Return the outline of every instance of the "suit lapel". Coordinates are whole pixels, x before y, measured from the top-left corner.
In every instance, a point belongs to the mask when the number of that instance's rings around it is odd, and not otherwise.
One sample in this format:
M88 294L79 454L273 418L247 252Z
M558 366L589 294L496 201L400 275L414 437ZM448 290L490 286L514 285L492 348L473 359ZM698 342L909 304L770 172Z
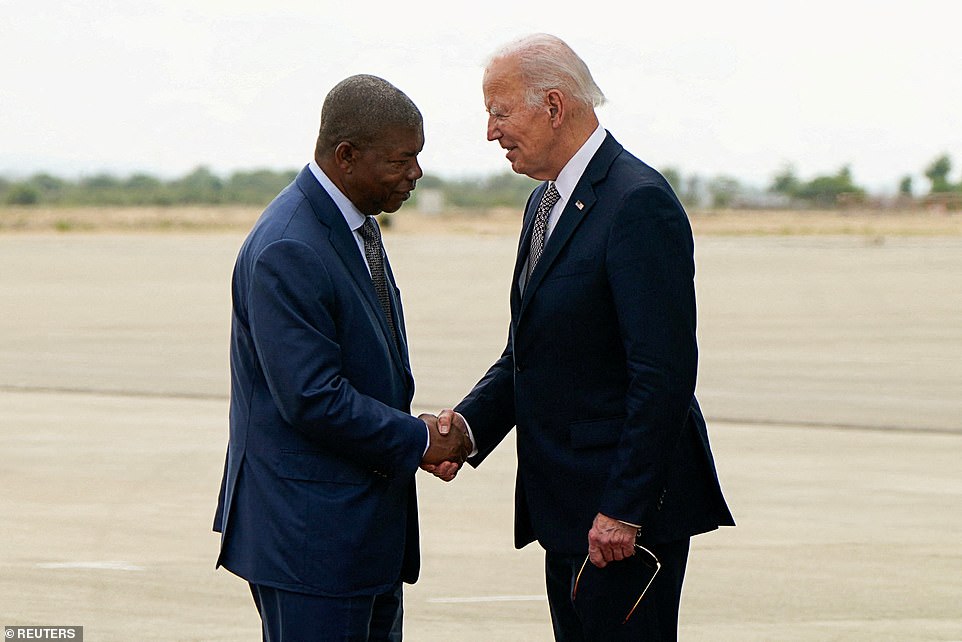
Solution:
M523 281L524 269L530 248L530 240L533 233L533 225L537 207L547 187L547 183L543 183L535 189L529 197L525 210L512 282L510 302L512 310L520 308L522 292L526 285Z
M519 318L531 300L546 275L550 273L560 254L581 222L590 212L597 200L596 185L603 180L616 156L624 149L609 133L600 147L588 164L566 204L553 231L547 240L541 257L523 290L517 288L523 267L527 259L535 212L546 187L546 183L536 189L529 201L525 217L525 226L515 272L515 285L518 290L517 306L513 305L512 309L517 311L515 316Z
M309 168L304 168L297 177L297 185L307 197L319 221L329 229L329 238L330 244L346 267L363 298L377 320L384 343L388 346L394 362L400 373L410 379L410 374L407 359L394 341L379 302L370 274L358 248L356 238L335 203L312 175ZM389 292L392 298L392 306L397 313L401 310L394 294L394 280L391 271L387 268L390 285ZM395 320L399 335L399 340L403 343L403 323L397 315ZM406 348L402 352L408 354Z
M522 301L522 307L527 303L555 262L561 250L567 243L580 222L588 213L595 200L594 192L589 186L582 189L581 183L579 183L561 214L554 229L545 243L541 257L525 286ZM582 203L583 207L577 207L576 201ZM579 199L579 192L583 193Z
M400 298L397 294L398 290L386 250L384 263L389 285L388 290L391 301L391 305L394 323L398 334L398 341L396 345L393 340L389 341L396 359L402 364L410 389L414 386L413 375L410 369L409 353L403 311ZM385 324L384 331L389 332Z

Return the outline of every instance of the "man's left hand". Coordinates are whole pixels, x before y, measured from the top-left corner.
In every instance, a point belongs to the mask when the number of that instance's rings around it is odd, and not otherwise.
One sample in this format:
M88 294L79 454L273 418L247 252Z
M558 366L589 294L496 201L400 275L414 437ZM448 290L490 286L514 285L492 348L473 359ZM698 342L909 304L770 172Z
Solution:
M634 554L634 544L638 529L634 527L598 513L588 534L589 544L589 559L595 566L602 568L610 562L622 560Z

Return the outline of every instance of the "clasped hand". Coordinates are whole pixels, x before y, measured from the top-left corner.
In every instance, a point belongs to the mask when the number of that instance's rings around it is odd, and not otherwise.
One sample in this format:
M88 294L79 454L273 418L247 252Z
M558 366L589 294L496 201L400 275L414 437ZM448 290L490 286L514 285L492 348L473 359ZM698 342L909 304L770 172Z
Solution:
M418 416L428 426L430 433L430 444L419 466L424 470L433 474L444 481L453 480L461 466L473 449L466 425L462 417L451 409L445 409L437 416L427 413Z

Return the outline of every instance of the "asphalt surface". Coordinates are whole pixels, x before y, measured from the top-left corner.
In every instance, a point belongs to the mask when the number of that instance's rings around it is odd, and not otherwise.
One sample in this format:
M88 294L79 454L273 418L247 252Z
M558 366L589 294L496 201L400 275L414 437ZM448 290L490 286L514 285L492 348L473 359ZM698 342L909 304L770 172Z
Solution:
M680 633L683 640L962 640L962 287L962 238L716 237L697 239L700 361L699 395L707 416L719 474L739 526L695 538L684 593ZM214 567L218 537L210 531L226 441L229 274L243 234L132 234L0 235L0 625L82 625L89 640L259 640L258 620L244 581ZM419 473L423 565L421 581L406 588L405 634L407 640L551 640L539 548L512 548L513 447L507 442L479 470L466 470L450 485ZM516 240L509 235L389 234L384 238L402 289L418 387L415 411L434 410L458 401L502 350L507 328L507 289Z

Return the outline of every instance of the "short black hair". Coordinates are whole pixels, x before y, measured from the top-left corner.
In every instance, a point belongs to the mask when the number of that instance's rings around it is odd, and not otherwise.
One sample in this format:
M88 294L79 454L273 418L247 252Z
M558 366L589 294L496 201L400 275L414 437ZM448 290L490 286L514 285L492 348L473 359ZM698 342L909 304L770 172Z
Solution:
M333 150L340 142L349 142L358 147L368 146L374 143L388 131L399 128L421 129L423 122L422 115L411 99L404 93L386 80L372 75L361 74L349 77L341 81L328 93L322 108L320 128L315 151L320 154Z

